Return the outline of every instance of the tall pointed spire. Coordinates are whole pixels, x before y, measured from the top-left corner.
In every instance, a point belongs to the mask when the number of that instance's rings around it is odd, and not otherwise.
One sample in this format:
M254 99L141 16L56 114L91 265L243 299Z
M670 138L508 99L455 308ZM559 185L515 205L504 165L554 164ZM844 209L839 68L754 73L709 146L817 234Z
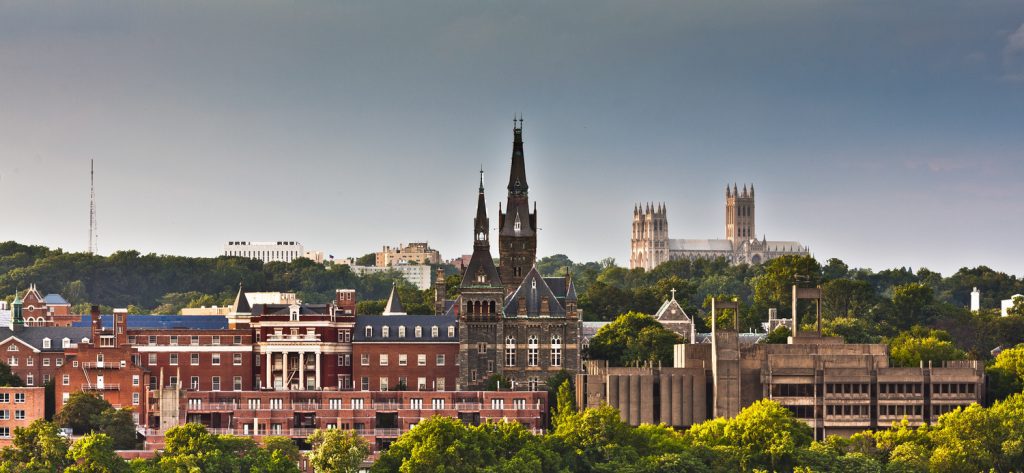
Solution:
M519 195L526 196L528 193L528 187L525 168L524 151L522 136L522 120L520 116L517 125L514 119L514 138L512 158L508 188L509 195Z
M240 281L238 292L235 299L232 312L236 314L244 314L251 313L251 307L244 293L242 284Z
M397 290L397 286L394 282L392 288L382 315L407 315L401 302Z
M486 207L484 187L484 173L481 166L477 209L476 216L474 220L474 246L478 246L489 247L489 220L486 211Z

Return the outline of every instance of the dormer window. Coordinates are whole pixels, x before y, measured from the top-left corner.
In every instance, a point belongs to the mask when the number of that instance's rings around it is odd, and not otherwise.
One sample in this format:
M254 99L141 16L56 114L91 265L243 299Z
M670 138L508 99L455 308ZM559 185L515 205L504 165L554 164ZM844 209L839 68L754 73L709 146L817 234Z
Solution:
M535 278L533 281L532 279L532 289L534 289L534 291L537 287L537 282Z
M451 325L453 326L448 326L448 337L450 338L454 338L455 336L455 326Z
M294 305L290 307L290 321L298 321L299 319L299 307Z
M414 330L414 334L415 338L421 338L422 336L422 327L420 326L416 326Z
M398 329L398 337L400 338L404 338L406 335L406 331L404 326L399 326Z
M365 337L368 338L372 338L373 334L373 329L371 326L367 326L366 328L365 326Z
M87 337L85 337L81 339L81 343L84 344L88 344L90 343L90 339Z
M433 338L437 338L439 335L439 328L436 326L432 326L431 329L431 337Z
M514 231L517 233L521 232L521 221L518 214L514 223Z
M388 338L389 336L389 326L383 326L381 330L381 336L384 338Z
M51 339L49 338L44 338L42 342L42 348L45 349L51 349Z
M66 337L62 339L62 348L70 348L71 342L69 338Z

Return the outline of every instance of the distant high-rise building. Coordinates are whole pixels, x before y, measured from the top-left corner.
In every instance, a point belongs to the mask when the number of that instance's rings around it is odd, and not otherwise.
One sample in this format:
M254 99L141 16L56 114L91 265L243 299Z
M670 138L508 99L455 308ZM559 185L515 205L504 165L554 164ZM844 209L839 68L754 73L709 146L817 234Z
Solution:
M755 222L755 196L753 184L748 190L746 184L741 191L734 183L732 189L726 186L725 239L670 239L668 235L667 207L663 204L648 204L634 206L631 246L630 269L641 268L651 270L666 261L680 259L712 259L722 257L734 264L759 264L770 259L785 255L809 255L809 248L797 241L775 241L757 238Z
M235 256L256 259L266 262L290 262L296 258L305 257L306 253L301 243L292 241L257 242L242 241L230 241L225 245L223 255L226 256Z

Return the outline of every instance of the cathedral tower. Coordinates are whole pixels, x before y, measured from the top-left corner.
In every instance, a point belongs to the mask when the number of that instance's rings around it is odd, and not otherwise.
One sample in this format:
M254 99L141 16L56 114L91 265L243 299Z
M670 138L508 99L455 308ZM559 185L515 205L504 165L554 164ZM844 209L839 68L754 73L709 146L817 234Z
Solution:
M503 340L502 319L505 290L490 253L489 236L489 220L487 216L483 182L483 172L481 171L477 210L474 222L474 235L473 254L463 276L455 310L459 320L459 340L462 347L459 352L459 376L457 384L459 389L480 389L485 379L497 372L500 362L497 340Z
M756 238L754 188L752 183L748 192L746 184L741 192L734 183L732 190L726 185L726 239L731 240L735 249L740 242Z
M648 271L669 260L669 241L668 234L667 213L665 205L661 204L653 204L639 205L634 207L631 247L630 269L642 268Z
M531 213L529 206L528 187L526 176L522 136L522 119L514 120L514 138L507 202L504 213L499 205L499 271L501 280L506 289L506 293L510 293L517 288L535 262L537 238L536 229L536 205Z

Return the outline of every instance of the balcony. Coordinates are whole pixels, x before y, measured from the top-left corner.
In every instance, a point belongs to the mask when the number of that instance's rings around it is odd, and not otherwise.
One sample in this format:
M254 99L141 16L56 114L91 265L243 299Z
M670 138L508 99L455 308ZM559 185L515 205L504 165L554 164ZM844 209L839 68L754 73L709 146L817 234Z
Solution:
M115 391L120 389L119 384L106 383L101 386L97 385L85 386L82 390L93 391Z
M120 362L84 362L80 365L85 369L120 369Z
M317 342L321 341L320 334L316 333L311 334L307 333L305 334L269 334L266 339L268 342L283 341L300 341Z

